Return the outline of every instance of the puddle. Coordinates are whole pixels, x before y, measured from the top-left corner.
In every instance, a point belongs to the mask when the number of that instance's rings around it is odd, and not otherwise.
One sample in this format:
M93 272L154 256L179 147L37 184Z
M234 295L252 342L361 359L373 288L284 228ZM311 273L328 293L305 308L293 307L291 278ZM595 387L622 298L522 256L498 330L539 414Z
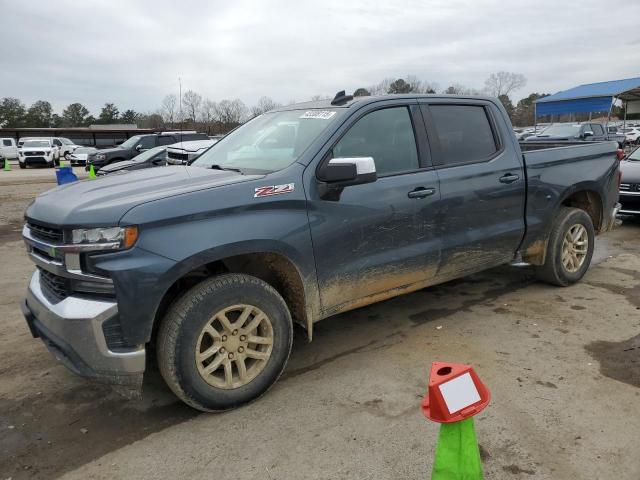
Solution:
M592 357L600 363L600 371L602 375L636 387L640 387L640 334L621 342L613 342L599 341L593 342L585 347Z

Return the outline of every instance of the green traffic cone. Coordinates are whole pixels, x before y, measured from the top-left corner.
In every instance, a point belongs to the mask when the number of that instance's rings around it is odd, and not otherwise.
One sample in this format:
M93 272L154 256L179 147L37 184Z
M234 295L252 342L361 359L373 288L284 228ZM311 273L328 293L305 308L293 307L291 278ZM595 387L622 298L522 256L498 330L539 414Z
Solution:
M472 417L453 423L442 423L432 471L432 480L482 480L483 476L481 460Z
M11 171L11 167L8 159L6 157L4 160L4 171Z
M89 179L95 179L96 177L96 176L93 164L90 165L89 174Z

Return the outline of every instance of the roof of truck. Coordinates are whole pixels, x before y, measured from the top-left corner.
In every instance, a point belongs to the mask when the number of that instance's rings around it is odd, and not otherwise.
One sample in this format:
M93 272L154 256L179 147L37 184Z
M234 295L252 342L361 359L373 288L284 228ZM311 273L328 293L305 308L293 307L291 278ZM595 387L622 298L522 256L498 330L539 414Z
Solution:
M367 104L386 100L409 99L444 99L467 100L485 100L496 101L493 97L483 96L471 96L439 94L387 94L385 95L380 95L362 96L354 97L338 104L333 104L331 99L320 100L293 104L274 109L274 111L281 111L307 109L322 109L345 108L349 108L353 106L361 106Z

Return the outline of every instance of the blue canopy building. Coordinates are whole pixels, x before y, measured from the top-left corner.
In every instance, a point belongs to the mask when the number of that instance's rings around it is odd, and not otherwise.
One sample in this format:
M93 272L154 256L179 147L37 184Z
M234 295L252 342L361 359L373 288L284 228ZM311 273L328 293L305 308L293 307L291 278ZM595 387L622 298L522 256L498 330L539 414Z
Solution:
M594 83L582 85L536 100L535 105L536 118L544 116L577 113L587 113L608 111L610 115L614 99L622 100L627 107L624 113L640 113L640 77L626 79Z

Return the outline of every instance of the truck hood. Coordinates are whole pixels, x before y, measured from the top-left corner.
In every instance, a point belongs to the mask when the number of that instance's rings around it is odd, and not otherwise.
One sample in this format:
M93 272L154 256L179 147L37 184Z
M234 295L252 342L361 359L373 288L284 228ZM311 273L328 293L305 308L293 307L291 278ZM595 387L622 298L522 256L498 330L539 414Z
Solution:
M54 148L50 146L46 146L44 147L21 147L20 151L24 152L43 151L50 151Z
M86 180L59 186L38 196L25 212L25 217L41 223L59 227L87 227L116 225L128 210L138 205L160 199L206 189L248 181L262 177L257 175L242 175L236 172L206 169L197 167L175 166L174 167L152 168L137 170L124 175L109 175L93 180Z
M209 147L217 142L217 140L209 139L211 140L201 140L187 141L174 144L168 146L168 150L179 151L183 150L190 152L195 152Z
M140 165L140 162L136 162L132 160L126 160L107 165L101 168L99 172L109 173L124 169L129 168L136 165ZM145 161L141 163L146 163Z
M640 161L635 160L631 161L626 161L620 162L620 168L622 175L621 183L640 183Z

